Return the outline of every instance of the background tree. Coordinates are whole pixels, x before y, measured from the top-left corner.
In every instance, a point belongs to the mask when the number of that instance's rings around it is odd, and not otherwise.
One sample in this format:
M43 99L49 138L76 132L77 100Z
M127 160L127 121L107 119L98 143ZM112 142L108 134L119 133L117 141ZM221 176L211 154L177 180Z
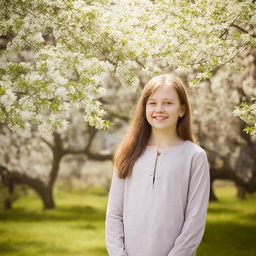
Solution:
M0 2L0 12L3 22L0 26L1 35L0 70L0 120L16 131L23 128L25 132L10 136L10 141L5 144L17 147L14 151L7 152L8 157L0 156L2 169L11 173L16 171L20 174L26 171L35 174L30 165L24 166L29 160L29 154L37 150L38 156L49 160L50 166L41 163L43 175L47 178L47 182L40 185L49 203L45 203L49 209L54 206L52 191L59 169L59 164L63 156L69 154L90 154L90 145L94 135L84 130L85 124L73 125L74 108L80 111L83 120L98 128L108 127L112 122L104 120L105 108L109 114L106 118L115 122L129 120L129 115L140 89L150 76L166 71L183 74L188 84L192 86L209 84L200 90L200 106L194 107L199 110L202 104L207 106L207 111L198 111L198 133L203 145L207 145L211 163L215 175L222 169L228 170L217 175L234 179L241 188L249 185L248 191L254 191L254 175L246 180L244 178L256 172L250 167L253 163L254 140L244 135L242 140L235 132L232 139L224 136L231 123L238 129L245 129L241 123L232 119L232 113L241 117L249 125L245 130L251 134L255 134L255 93L254 80L250 81L243 74L245 67L242 63L243 55L255 51L255 4L250 1L217 1L213 3L206 0L194 1L149 1L145 0L131 1L81 1L61 0L53 2L45 1L24 1L12 0ZM247 85L234 87L230 80L232 70L235 76L241 76ZM136 94L122 93L123 89L117 90L120 84L133 90ZM49 131L54 132L48 139L38 134L37 127L39 132ZM222 152L224 143L232 146L232 153ZM246 168L240 163L241 168L234 168L234 160L238 165L242 160L249 164ZM217 117L221 109L224 115L221 119L219 130ZM218 150L210 143L218 138ZM217 96L220 108L212 105ZM84 142L80 148L71 142ZM26 145L32 145L33 149L23 149ZM248 102L242 104L233 111L235 105L239 106L240 102ZM224 167L219 163L223 161L228 165ZM248 148L242 151L242 143ZM40 155L41 152L47 152L47 156ZM222 79L216 86L216 79ZM3 146L6 138L2 135ZM228 93L232 93L230 97L224 96ZM230 123L225 122L228 115ZM18 162L10 164L16 158ZM63 128L61 132L57 132L59 128ZM86 142L80 138L87 138Z
M38 194L42 201L44 209L51 209L55 207L54 195L53 194L54 186L60 170L60 164L65 156L70 156L69 159L78 155L83 156L83 161L91 160L98 161L102 161L111 160L113 152L115 147L115 143L104 142L106 138L111 136L111 131L120 129L123 123L128 121L129 116L125 115L131 107L131 100L132 96L129 90L120 90L120 86L118 82L113 80L109 85L108 95L104 98L104 103L108 108L111 115L107 118L114 121L115 126L110 129L108 133L101 132L91 126L84 124L82 116L83 110L77 111L75 110L70 114L69 127L64 129L58 129L52 134L34 130L30 130L18 132L13 132L5 125L1 125L0 138L1 143L0 156L0 173L3 185L8 189L5 198L5 208L11 208L13 200L14 189L17 185L24 184L31 188ZM77 167L75 171L78 175L79 170Z
M9 193L5 204L6 208L11 208L11 204L13 200L8 199L13 194L15 185L24 184L33 189L40 197L42 201L44 209L51 209L55 207L53 192L54 187L60 168L60 163L63 157L67 155L75 155L80 154L86 155L88 159L100 161L111 159L112 154L102 154L91 151L91 146L96 134L95 128L88 128L80 129L80 134L79 139L83 141L83 145L81 148L81 143L74 147L67 142L71 141L65 133L54 132L53 135L48 135L48 138L36 132L34 134L29 132L26 137L23 133L14 133L7 128L9 127L2 127L1 136L1 141L5 142L1 151L1 158L0 173L4 187L8 187ZM67 133L72 133L70 128ZM82 139L84 134L84 140Z
M1 52L0 81L0 120L6 121L11 129L16 130L23 128L30 129L32 124L39 125L40 130L52 130L67 125L71 106L84 108L84 120L97 128L108 127L110 123L103 119L105 112L99 99L105 92L105 78L110 74L116 76L122 84L136 90L140 81L135 71L139 70L150 75L156 74L163 71L154 67L157 62L176 71L192 72L193 76L189 80L189 85L196 85L201 81L213 75L217 68L226 64L238 70L239 64L236 57L246 49L255 48L255 41L256 5L250 0L242 1L237 0L227 1L219 0L214 2L207 0L192 1L160 0L156 1L142 0L129 0L123 1L103 0L99 1L67 0L49 1L45 0L35 1L3 0L0 4L0 13L2 20L0 27L0 32L3 43ZM248 123L247 133L255 134L255 102L254 93L250 95L251 101L237 109L236 113ZM22 57L27 50L31 52L30 58L20 61L17 57L17 52Z
M242 131L244 128L244 123L241 119L235 118L232 114L233 106L243 101L249 101L251 93L255 90L256 74L256 56L255 51L246 50L238 59L243 68L243 72L235 73L225 67L218 69L213 77L201 85L200 92L197 90L192 91L192 101L194 110L195 124L197 129L197 133L202 145L208 153L211 169L211 182L217 179L221 179L232 180L237 186L239 191L239 195L243 197L245 192L252 193L256 191L256 135L250 136ZM216 198L212 193L212 199Z

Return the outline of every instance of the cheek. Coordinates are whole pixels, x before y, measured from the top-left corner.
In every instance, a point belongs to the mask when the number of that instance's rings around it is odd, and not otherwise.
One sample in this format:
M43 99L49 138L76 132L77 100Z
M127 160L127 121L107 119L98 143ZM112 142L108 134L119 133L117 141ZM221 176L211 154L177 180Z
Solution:
M177 107L171 106L166 108L166 112L172 113L175 114L179 112Z
M146 107L146 117L147 119L151 118L152 112L152 110L148 107Z

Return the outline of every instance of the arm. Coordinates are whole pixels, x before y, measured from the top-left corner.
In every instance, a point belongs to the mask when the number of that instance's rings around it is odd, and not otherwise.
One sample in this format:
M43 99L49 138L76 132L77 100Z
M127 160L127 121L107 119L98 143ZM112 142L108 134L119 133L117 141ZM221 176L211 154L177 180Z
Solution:
M124 186L124 179L120 179L117 175L115 171L114 171L112 176L112 180L110 189L107 209L106 218L105 228L106 244L107 249L110 256L127 256L124 247L124 241L123 218L123 208Z
M210 183L210 179L208 162L206 153L204 150L195 154L192 161L190 179L187 202L187 205L185 215L185 219L182 230L180 234L177 238L173 247L167 256L194 256L199 245L202 239L205 227L207 211L209 199Z

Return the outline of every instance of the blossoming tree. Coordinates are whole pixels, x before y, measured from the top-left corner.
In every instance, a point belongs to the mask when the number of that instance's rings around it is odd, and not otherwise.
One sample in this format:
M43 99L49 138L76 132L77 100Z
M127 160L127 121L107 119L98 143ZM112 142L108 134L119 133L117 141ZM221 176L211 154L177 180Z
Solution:
M206 0L189 1L177 0L125 0L121 1L113 0L55 0L24 1L20 0L2 0L0 4L0 13L1 19L0 30L1 40L0 63L0 121L5 122L15 131L22 129L30 129L32 125L38 125L39 130L53 130L67 125L71 107L84 108L84 121L100 129L108 127L110 122L104 119L105 110L99 99L105 92L105 79L110 74L114 75L120 80L121 84L135 90L140 83L137 72L144 72L152 75L161 72L161 67L170 67L177 71L186 71L192 74L190 78L190 85L198 85L200 81L212 76L217 68L223 65L233 66L234 70L239 70L239 65L236 61L236 57L247 48L255 49L256 43L256 35L254 29L256 22L256 4L250 0L241 1L237 0L218 0L214 1ZM255 90L250 102L237 107L235 113L248 123L247 132L253 135L256 131ZM25 57L29 51L30 57Z
M112 159L115 144L112 137L116 140L116 136L121 127L128 121L128 117L127 113L132 110L131 101L136 96L118 85L118 81L112 79L108 86L107 93L104 98L104 105L107 109L108 119L115 123L115 126L111 126L107 133L100 131L89 125L84 125L82 117L84 110L76 111L72 111L69 120L69 126L65 128L57 128L53 134L45 133L36 129L18 131L14 132L9 129L6 124L0 124L0 139L1 143L0 152L0 203L3 202L5 208L11 209L13 202L22 194L17 192L22 184L34 190L41 200L44 209L51 209L55 207L54 192L54 187L61 168L61 164L65 165L66 161L65 156L69 159L74 159L78 156L83 158L83 162L92 160L100 162ZM68 168L72 168L79 176L79 168L68 165Z
M256 66L256 52L247 50L238 58L240 63L243 67L243 72L237 73L233 72L225 67L220 68L213 77L202 84L200 88L191 88L191 100L196 134L199 138L201 144L207 152L210 165L211 183L218 179L224 179L233 181L236 185L238 189L238 195L242 197L247 193L254 193L256 190L256 136L252 136L242 131L245 125L241 119L235 118L232 114L232 110L237 103L244 101L248 101L252 93L255 82ZM216 199L212 190L211 199Z

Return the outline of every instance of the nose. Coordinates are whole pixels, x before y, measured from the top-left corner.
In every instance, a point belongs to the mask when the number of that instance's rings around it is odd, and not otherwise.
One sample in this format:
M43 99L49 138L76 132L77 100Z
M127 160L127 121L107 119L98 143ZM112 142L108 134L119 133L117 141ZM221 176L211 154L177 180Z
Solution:
M156 112L163 112L163 109L162 104L157 104L156 108Z

